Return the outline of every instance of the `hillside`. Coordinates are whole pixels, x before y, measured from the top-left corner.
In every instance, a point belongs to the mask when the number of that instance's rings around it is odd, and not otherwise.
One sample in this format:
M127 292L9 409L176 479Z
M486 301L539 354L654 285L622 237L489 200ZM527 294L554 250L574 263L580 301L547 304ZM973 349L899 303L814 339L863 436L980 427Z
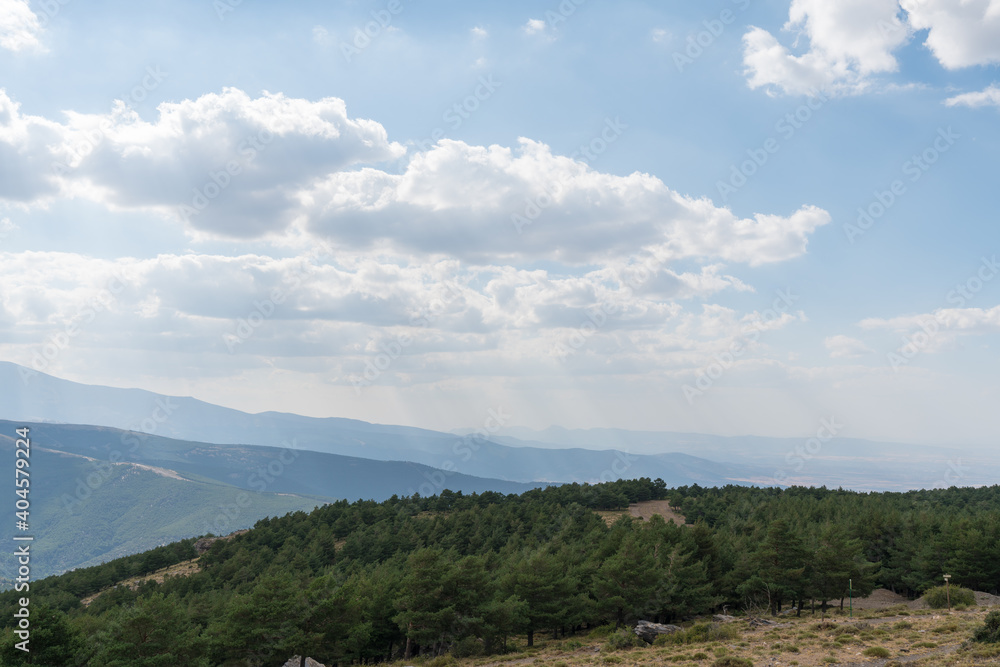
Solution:
M253 525L258 519L308 509L342 498L384 500L395 494L435 493L447 487L467 493L489 491L517 494L536 485L478 478L411 463L376 461L289 449L189 442L102 427L0 421L0 453L12 458L14 429L27 425L31 430L32 520L36 542L35 574L41 576L89 565L195 535L228 532ZM16 564L5 559L0 575L8 579ZM10 523L0 533L10 539L15 529Z
M914 656L964 665L989 664L989 646L962 647L996 597L979 595L980 605L944 615L905 603L940 583L942 571L951 573L953 594L964 587L995 592L1000 580L1000 487L874 494L821 489L676 488L646 478L591 486L571 485L532 490L519 495L444 493L440 496L329 504L312 512L262 520L249 531L214 543L199 557L192 540L32 584L36 613L55 629L45 649L94 667L151 667L155 665L280 665L292 655L310 655L326 665L371 662L445 665L457 660L479 667L502 664L651 665L665 662L725 666L724 659L746 658L757 664L872 664L880 654L903 661ZM639 619L684 625L686 632L651 648L633 647L631 630L614 637L615 627L633 626ZM609 525L596 512L654 507L649 501L666 501L692 523L681 527L654 514L647 519L623 516ZM871 597L886 604L858 610L850 620L837 607L848 594L848 579L857 598L884 587L896 590ZM10 628L15 594L0 595L0 612ZM736 617L711 625L711 615L721 611ZM0 656L13 642L9 630L0 640ZM800 617L787 613L793 604L808 610ZM709 619L692 630L696 618Z

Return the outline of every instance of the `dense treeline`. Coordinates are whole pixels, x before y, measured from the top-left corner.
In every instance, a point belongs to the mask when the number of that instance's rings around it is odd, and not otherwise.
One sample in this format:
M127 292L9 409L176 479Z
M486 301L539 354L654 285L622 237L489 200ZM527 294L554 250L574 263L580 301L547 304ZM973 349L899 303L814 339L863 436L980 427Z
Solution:
M840 601L851 578L857 596L883 584L913 595L940 582L941 572L950 571L953 583L990 591L1000 586L999 515L1000 487L906 493L866 494L824 489L666 488L661 480L640 479L603 484L550 487L512 496L490 493L469 496L445 491L440 496L337 503L260 522L250 532L217 542L200 558L201 571L186 577L106 590L85 608L79 600L124 579L194 557L192 540L32 584L32 664L113 666L194 665L280 665L292 654L313 656L326 664L381 661L408 655L450 652L459 656L504 651L515 636L532 643L537 632L567 634L595 624L677 620L719 609L778 611L788 603ZM593 510L623 508L630 502L668 498L693 525L622 518L609 527ZM0 645L2 664L21 664L25 655L12 647L15 639L8 627ZM17 593L0 595L4 624L11 625Z

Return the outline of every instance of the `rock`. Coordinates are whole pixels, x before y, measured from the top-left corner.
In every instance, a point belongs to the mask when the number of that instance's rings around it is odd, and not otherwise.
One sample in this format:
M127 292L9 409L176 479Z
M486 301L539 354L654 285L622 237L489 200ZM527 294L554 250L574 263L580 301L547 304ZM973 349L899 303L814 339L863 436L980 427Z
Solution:
M723 614L714 614L713 617L713 621L720 623L724 623L733 622L737 620L735 617L729 615Z
M301 656L294 656L286 662L282 667L300 667ZM324 667L326 666L311 658L307 658L305 663L306 667Z
M634 629L635 634L651 645L659 634L670 634L683 630L679 626L667 624L667 625L655 623L647 621L639 621Z

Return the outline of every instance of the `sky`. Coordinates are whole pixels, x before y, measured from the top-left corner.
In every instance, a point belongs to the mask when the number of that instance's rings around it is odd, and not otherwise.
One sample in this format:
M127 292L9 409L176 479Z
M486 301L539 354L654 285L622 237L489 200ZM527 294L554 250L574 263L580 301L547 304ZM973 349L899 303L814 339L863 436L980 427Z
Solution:
M740 435L809 436L834 418L842 435L891 441L989 446L999 430L1000 236L995 205L1000 144L1000 0L764 0L485 3L366 0L344 2L0 0L0 359L71 380L194 397L251 412L273 410L444 429L479 426L501 413L505 426L611 427Z

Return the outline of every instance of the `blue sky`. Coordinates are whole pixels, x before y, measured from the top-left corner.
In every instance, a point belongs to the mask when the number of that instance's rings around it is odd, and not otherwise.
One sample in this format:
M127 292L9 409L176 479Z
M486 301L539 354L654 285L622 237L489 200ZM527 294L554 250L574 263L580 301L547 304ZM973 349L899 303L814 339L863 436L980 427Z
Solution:
M251 411L276 410L441 428L477 426L501 406L519 426L608 426L730 434L809 435L830 415L845 423L843 435L931 443L993 444L997 427L1000 284L992 261L1000 244L994 200L1000 105L1000 4L986 0L715 2L416 3L383 1L262 3L246 0L153 3L0 1L0 357L69 379L188 395Z

